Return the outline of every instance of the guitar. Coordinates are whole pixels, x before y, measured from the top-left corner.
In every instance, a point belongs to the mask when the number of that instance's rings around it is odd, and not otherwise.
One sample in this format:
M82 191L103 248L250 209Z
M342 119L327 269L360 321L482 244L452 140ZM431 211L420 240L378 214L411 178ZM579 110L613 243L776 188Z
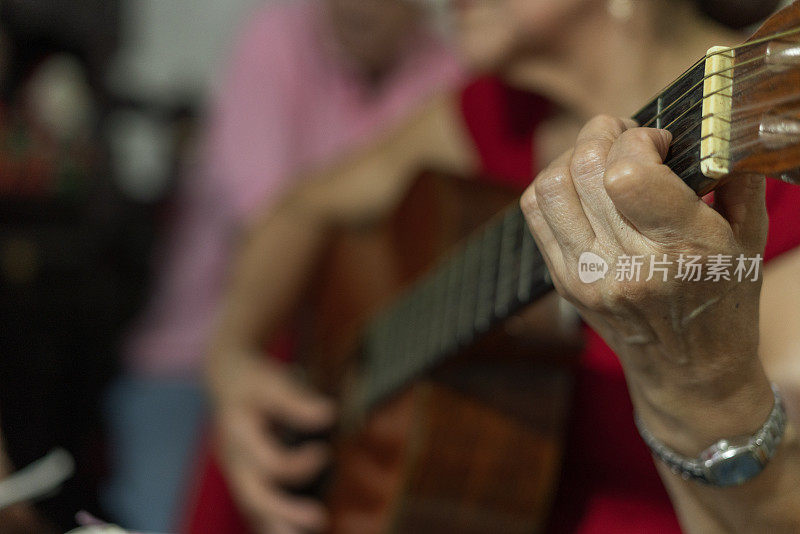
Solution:
M492 189L429 176L418 181L394 217L379 228L345 232L338 236L319 275L304 334L304 370L311 384L340 400L344 416L333 438L335 453L334 467L324 497L331 511L331 534L432 533L530 533L542 527L557 478L571 381L569 347L559 340L534 346L509 336L506 321L551 292L553 283L517 206L506 209L438 261L438 253L461 235L476 206L487 212L507 201L509 195ZM800 181L800 7L797 1L769 19L750 40L735 48L714 48L633 117L642 125L667 129L674 135L666 164L700 196L742 173L766 174L792 182ZM412 253L409 240L419 246Z

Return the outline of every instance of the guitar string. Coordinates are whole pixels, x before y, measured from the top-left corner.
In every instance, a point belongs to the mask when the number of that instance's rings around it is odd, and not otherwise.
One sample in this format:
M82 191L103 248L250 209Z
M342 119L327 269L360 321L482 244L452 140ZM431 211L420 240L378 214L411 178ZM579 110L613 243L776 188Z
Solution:
M754 119L749 123L744 123L740 122L735 124L727 118L718 114L713 113L709 113L685 128L684 132L672 140L671 146L675 144L691 133L704 121L710 118L717 118L731 124L734 129L743 126L753 126L760 123L761 119ZM800 100L800 94L797 94L779 98L774 98L763 103L749 105L741 108L736 111L737 114L742 114L757 110L761 111L763 107L788 104ZM698 142L696 141L694 145L691 145L688 149L695 148ZM733 142L739 139L732 138L727 140ZM682 155L686 152L686 149L679 154Z
M688 90L674 100L667 106L660 111L646 123L641 126L648 127L680 103L691 96L691 93L704 84L706 80L715 76L722 75L732 70L763 60L767 55L762 55L742 62L734 66L719 70L715 72L707 74Z
M674 139L670 145L672 147L689 135L704 121L715 117L732 124L731 129L731 136L727 139L714 134L708 134L699 138L690 145L684 148L676 154L671 155L670 161L674 161L684 156L689 152L697 148L697 146L705 140L711 137L715 137L723 141L727 141L732 145L739 141L741 138L735 136L733 132L745 131L754 126L758 125L762 122L760 118L751 120L750 122L740 122L735 124L720 116L713 113L709 113L701 118L701 119L679 136ZM793 100L799 100L800 96L795 96ZM785 103L788 101L783 98L781 103Z
M733 51L760 44L774 39L792 35L800 32L800 28L784 32L771 35L762 39L731 48L727 48L713 53L708 54L698 61L674 82L659 93L651 102L655 101L668 91L684 80L688 76L694 73L695 70L709 58L717 55L726 54ZM764 53L762 56L740 63L729 68L705 75L703 79L698 82L684 94L677 98L672 102L662 111L666 111L676 104L689 93L695 89L709 77L721 74L738 67L740 67L766 56ZM649 121L650 123L660 117L661 113ZM640 110L637 114L641 113L646 107Z
M761 74L766 69L762 69L741 80L737 80L729 85L711 93L703 97L698 101L694 103L682 113L661 129L668 129L688 114L708 98L716 94L727 90L731 88L736 84L740 84L748 80ZM706 120L713 117L717 117L725 121L720 115L711 113L706 115L684 127L684 131L677 138L673 139L671 146L693 131ZM709 136L699 138L700 139L671 158L673 161L683 156L690 151L696 148L705 139ZM773 101L765 103L759 104L760 107L774 105L779 99L773 99ZM733 92L730 98L733 98L741 93L741 89L739 93Z
M766 66L761 66L756 71L741 79L727 78L732 80L731 83L716 90L703 95L699 100L693 103L677 117L667 125L660 128L662 129L667 129L693 109L699 104L704 102L708 98L714 96L734 87L734 85L743 83L768 71L770 67ZM664 115L661 113L649 121L643 126L645 127L650 126L654 120ZM734 93L730 97L738 96L742 93ZM756 60L760 60L764 57L760 57Z
M706 160L713 158L725 159L729 161L735 158L730 155L735 152L740 152L756 145L764 143L761 139L753 139L739 145L734 149L729 150L729 155L726 155L716 152L710 154L702 157L685 170L684 173L701 165ZM754 120L749 126L754 126L760 123ZM742 136L743 139L746 136Z
M737 85L740 85L764 73L769 67L762 67L761 69L742 79L736 80L732 83L708 94L695 102L677 117L660 129L667 129L667 130L709 98L732 88ZM780 101L784 103L798 97L790 97L790 100L782 99L776 99L738 110L739 113L760 107L774 105ZM723 118L718 114L708 114L684 127L684 134L693 130L705 120L713 116ZM737 91L733 91L729 98L734 98L741 95L746 88L742 87Z
M731 156L715 152L701 158L683 171L679 176L684 181L692 174L698 171L698 167L701 167L703 162L709 159L714 158L722 159L728 161L732 160ZM757 145L761 144L763 140L757 139L753 139L738 146L734 151L741 151Z
M754 46L760 45L773 40L793 35L800 33L800 27L799 27L788 30L781 31L760 38L752 41L749 41L733 47L728 47L710 54L708 55L711 56L725 54L731 51L737 51Z
M692 132L699 125L704 121L710 118L718 118L731 124L730 136L726 138L713 134L708 134L699 138L698 140L684 149L679 153L672 156L669 161L674 161L683 156L690 151L695 149L705 140L711 137L715 137L729 143L731 153L753 145L737 145L738 142L752 134L752 128L759 125L763 122L761 117L757 117L746 121L731 121L717 114L711 113L704 116L697 121L675 140L671 144L672 147L676 142ZM766 102L755 105L748 106L736 112L743 113L765 107L788 104L800 100L800 95L793 95L785 97L772 99ZM722 157L717 154L712 157ZM755 140L757 144L761 140Z
M717 55L726 54L732 51L739 51L754 46L760 45L775 39L791 36L800 33L800 28L793 29L775 33L756 40L744 43L734 47L727 47L714 53L708 54L699 60L673 82L662 90L658 94L651 102L683 81L687 77L693 73L695 69L709 58ZM642 108L637 114L646 109Z
M367 394L367 400L371 403L381 399L395 387L397 383L395 377L412 372L414 373L421 372L426 366L419 366L420 360L410 353L403 351L402 357L391 361L383 357L384 365L372 369L373 372L377 371L377 376L373 374L374 384L381 386L371 389ZM421 349L418 355L425 364L432 364L436 362L430 357L435 356L441 352L435 347ZM426 276L424 282L431 282L442 270L451 267L446 262L442 262L430 275ZM690 174L703 160L719 156L715 153L704 158L681 174L680 179L685 180ZM433 306L427 306L417 312L428 315L432 312ZM750 126L755 125L757 121L751 121ZM756 140L749 144L755 144L760 142ZM527 231L523 224L522 232ZM406 332L405 337L412 335ZM423 283L421 286L427 285Z
M733 145L742 138L734 135L743 131L747 131L754 126L761 125L762 119L758 118L743 122L734 123L718 114L711 113L702 117L687 127L683 133L671 143L671 147L678 141L696 129L702 122L711 118L718 118L732 124L731 129L731 136L727 139L714 135L712 136L728 142ZM790 97L778 98L762 103L757 106L750 106L748 110L756 109L760 107L766 107L793 102L800 100L800 95L794 95ZM692 144L670 158L670 162L676 160L695 148L712 135L707 135L700 138ZM742 113L747 111L738 111ZM736 147L733 151L740 147Z

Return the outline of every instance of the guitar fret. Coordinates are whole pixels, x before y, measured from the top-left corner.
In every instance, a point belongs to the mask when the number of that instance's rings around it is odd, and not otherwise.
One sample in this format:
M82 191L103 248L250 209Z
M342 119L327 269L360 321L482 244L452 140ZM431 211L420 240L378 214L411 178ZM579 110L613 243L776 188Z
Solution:
M412 348L413 341L412 318L413 317L411 308L413 304L413 298L410 294L402 299L399 309L397 327L398 325L398 349L393 361L399 362L403 362L407 360Z
M686 117L682 118L676 126L673 140L667 160L667 164L670 159L691 151L696 151L699 159L700 144L698 140L702 137L702 124L698 116L691 114Z
M496 290L497 274L498 269L497 258L500 248L502 225L494 224L485 228L481 246L481 252L477 291L478 293L474 326L476 333L482 333L488 330L493 320L494 300Z
M520 227L524 223L520 210L516 207L508 210L503 220L503 225L498 279L494 313L497 318L505 317L513 304L519 277L519 269L518 254L521 238Z
M677 82L663 91L658 97L662 102L662 128L666 126L687 109L697 104L702 100L703 94L703 81L705 73L705 62L701 62L685 73L683 77Z
M415 286L413 293L409 324L411 325L409 336L411 341L409 350L406 355L406 359L405 363L413 369L415 362L419 361L424 347L425 335L429 326L424 320L426 304L425 299L428 293L425 289L429 280L426 279L423 284Z
M465 253L464 268L462 278L461 291L458 320L458 340L460 344L468 344L472 339L474 334L475 308L477 297L477 289L479 270L480 250L481 240L478 238L473 238L468 241Z
M391 334L392 330L391 325L391 317L386 317L379 321L376 329L374 333L376 340L375 351L379 359L383 361L391 361L391 358L394 346L393 340Z
M435 277L428 276L424 283L419 289L420 295L420 309L416 319L418 325L417 330L417 349L414 362L416 368L419 366L417 362L424 362L427 358L428 353L430 346L430 339L434 332L434 322L435 318L434 309L435 287Z
M689 91L693 90L695 85L703 79L705 66L704 61L700 61L687 71L674 83L665 89L633 116L639 125L659 128L663 128L669 121L663 116L671 113L674 106L682 103L685 99L685 94Z
M450 262L447 279L446 304L442 332L440 349L442 353L449 354L457 348L458 342L458 324L462 282L465 259L465 255L462 253L453 258Z
M633 118L639 125L643 125L647 123L657 116L659 109L659 98L656 98L638 112Z
M531 234L527 231L523 234L520 252L520 269L519 282L517 288L517 300L522 303L527 302L530 297L532 291L534 279L534 272L536 257L536 247L535 242Z
M433 303L431 311L431 329L426 348L426 353L431 359L437 356L440 351L444 334L444 328L445 312L447 305L447 285L449 274L451 260L438 267L434 280L434 288Z
M386 355L386 361L391 362L396 361L400 359L404 344L404 340L402 336L402 329L403 323L400 316L400 308L395 306L392 310L387 321L387 340L390 345Z
M365 381L367 385L366 398L370 399L379 394L382 390L388 364L391 360L391 354L396 346L392 344L389 334L390 325L393 321L393 314L389 313L381 316L371 324L368 330L364 347L364 365Z

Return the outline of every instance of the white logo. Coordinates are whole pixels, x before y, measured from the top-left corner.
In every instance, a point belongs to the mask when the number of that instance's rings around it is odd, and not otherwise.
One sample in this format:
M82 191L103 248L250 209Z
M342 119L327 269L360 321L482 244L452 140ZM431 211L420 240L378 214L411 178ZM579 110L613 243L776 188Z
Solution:
M579 278L583 283L590 284L604 278L609 270L609 266L605 260L599 256L591 252L583 252L580 257L578 262L579 274Z

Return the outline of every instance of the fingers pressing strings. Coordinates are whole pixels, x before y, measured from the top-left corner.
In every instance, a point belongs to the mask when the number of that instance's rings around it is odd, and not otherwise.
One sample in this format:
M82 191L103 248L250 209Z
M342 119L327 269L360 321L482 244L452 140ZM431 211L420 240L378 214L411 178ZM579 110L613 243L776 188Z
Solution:
M570 166L570 170L574 185L587 218L596 234L601 233L603 228L619 226L622 222L615 210L614 206L605 189L603 179L609 152L619 136L626 131L636 127L636 122L629 119L622 119L605 116L600 116L591 120L579 133Z

